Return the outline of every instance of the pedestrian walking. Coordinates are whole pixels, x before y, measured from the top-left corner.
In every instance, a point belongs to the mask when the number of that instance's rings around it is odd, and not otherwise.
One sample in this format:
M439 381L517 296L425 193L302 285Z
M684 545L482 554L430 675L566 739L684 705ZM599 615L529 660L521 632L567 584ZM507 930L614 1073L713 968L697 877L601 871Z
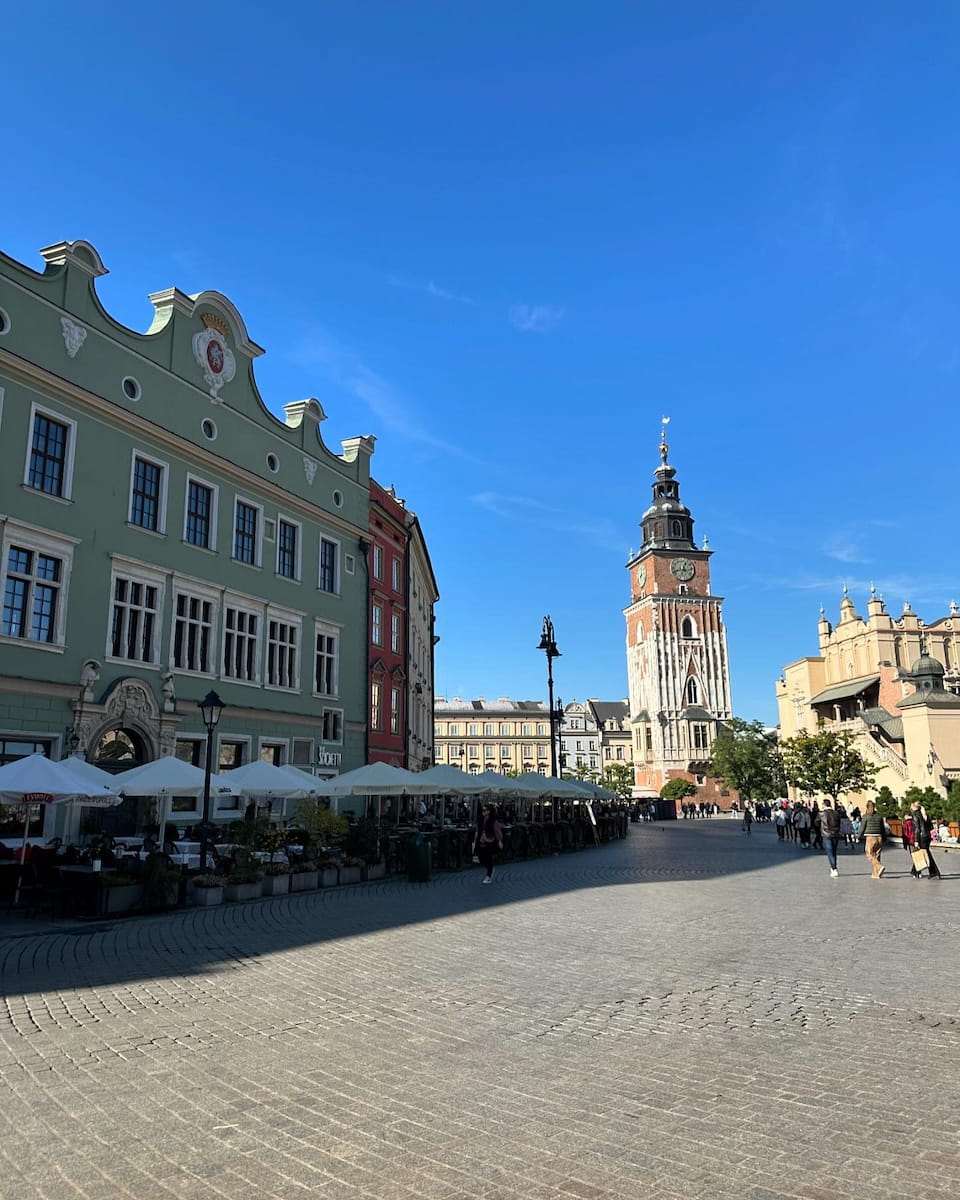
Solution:
M804 805L798 804L794 812L793 821L800 843L805 848L810 848L811 816L809 809Z
M911 810L915 848L912 855L918 878L925 867L928 871L928 879L941 879L941 874L930 850L931 842L932 821L928 816L921 802L917 800L912 803Z
M883 818L876 812L873 800L866 802L864 815L860 823L860 835L865 843L865 854L872 865L872 879L880 879L886 869L881 861L884 826Z
M751 828L753 821L753 815L749 804L745 803L743 813L742 830L749 835L751 834Z
M785 831L787 823L787 814L783 808L779 806L774 819L779 840L783 842L785 835Z
M830 868L830 874L831 878L837 878L839 874L837 860L837 853L840 841L841 831L841 820L836 810L832 808L830 799L825 799L819 813L819 830L822 839L821 843L827 857Z
M483 884L490 884L494 876L494 853L496 849L503 850L503 836L502 827L497 819L495 809L489 806L483 806L476 842L476 855L480 863L486 869L486 874L482 881Z
M811 812L811 827L814 849L824 849L822 834L821 830L820 811L819 806L814 801Z

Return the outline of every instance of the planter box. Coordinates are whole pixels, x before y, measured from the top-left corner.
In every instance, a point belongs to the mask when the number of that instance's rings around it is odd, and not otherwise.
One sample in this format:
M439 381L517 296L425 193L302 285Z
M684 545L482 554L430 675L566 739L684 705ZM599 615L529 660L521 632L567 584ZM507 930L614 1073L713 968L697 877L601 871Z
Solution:
M262 884L262 895L269 896L283 895L289 893L291 877L288 873L283 875L265 875Z
M262 880L248 883L227 883L224 888L224 899L229 902L245 901L260 898L262 894Z
M339 884L348 884L360 882L361 876L361 868L356 866L349 867L339 867Z
M334 867L332 868L326 868L319 872L319 882L318 886L322 888L337 887L339 880L338 869Z
M101 892L101 902L100 906L102 914L115 914L133 911L141 906L143 898L143 887L139 884L132 884L123 886L103 888Z
M362 880L369 881L384 878L386 873L386 864L383 862L373 864L367 864L362 870Z
M318 872L316 870L304 872L297 872L290 875L290 892L296 892L315 890L318 886Z
M223 886L213 887L199 887L191 886L189 890L189 903L194 906L209 906L222 904L224 897L224 890Z

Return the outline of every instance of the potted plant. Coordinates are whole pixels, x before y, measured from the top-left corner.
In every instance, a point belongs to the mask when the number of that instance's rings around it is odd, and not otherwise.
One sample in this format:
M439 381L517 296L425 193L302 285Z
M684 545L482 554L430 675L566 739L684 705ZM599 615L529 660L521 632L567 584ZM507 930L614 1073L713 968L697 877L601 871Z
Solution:
M286 894L290 891L291 876L289 864L271 862L265 865L262 892L263 896L273 896Z
M332 858L319 859L315 864L318 870L318 886L322 888L333 887L337 886L339 882L339 870L340 860Z
M365 864L362 859L351 856L347 856L341 860L339 871L339 884L347 884L360 882L361 878L361 871Z
M386 874L386 862L379 856L373 861L365 860L361 869L361 878L365 881L371 881L384 878Z
M318 887L318 865L316 861L302 860L290 866L290 892L296 892L314 890Z
M190 904L198 906L206 906L217 905L223 903L226 877L207 873L206 875L197 875L192 878L189 890Z
M102 915L129 912L140 907L143 901L144 887L136 876L123 872L104 872L99 875L98 884L100 891L100 911Z
M143 906L146 911L153 911L175 907L179 900L181 875L179 871L168 866L166 856L155 852L150 854L140 865L138 879L143 888Z
M263 870L258 866L238 865L233 868L227 878L224 890L224 899L231 902L244 901L260 898L262 891Z

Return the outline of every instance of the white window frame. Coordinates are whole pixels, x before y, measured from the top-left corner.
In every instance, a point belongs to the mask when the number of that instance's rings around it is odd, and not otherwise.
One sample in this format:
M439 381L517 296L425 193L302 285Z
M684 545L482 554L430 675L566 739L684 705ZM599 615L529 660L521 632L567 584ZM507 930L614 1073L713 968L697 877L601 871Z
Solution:
M281 747L282 751L281 758L281 765L288 765L290 752L289 739L264 736L258 739L257 750L257 756L258 760L263 761L262 756L262 752L265 747Z
M391 612L391 642L390 644L391 652L398 654L401 652L401 623L400 614L395 612Z
M32 493L63 502L71 502L73 498L73 481L77 431L77 421L57 411L34 401L31 405L22 485ZM29 482L30 466L35 419L39 415L68 427L67 444L63 472L63 489L61 494L50 493L34 487Z
M370 687L370 726L372 731L380 732L382 728L383 702L383 686L381 680L373 680Z
M315 621L312 653L311 672L312 676L311 691L314 697L328 699L339 699L341 637L342 631L340 627L331 623L323 621ZM333 669L333 685L330 692L320 692L317 688L317 636L322 635L334 638Z
M244 598L228 594L222 600L221 634L219 644L218 677L241 686L260 686L262 681L263 654L265 630L264 608ZM228 634L238 632L228 629L227 616L227 609L232 609L257 618L256 648L254 672L254 679L245 679L226 672L226 646ZM240 635L246 639L251 635L244 633Z
M337 596L341 594L341 544L340 540L325 533L321 533L317 545L318 554L317 567L317 587L323 594ZM322 572L322 546L325 541L334 546L333 589L326 589L321 586Z
M115 558L111 565L110 585L107 610L107 628L105 658L109 662L133 664L142 669L158 669L162 666L161 651L163 618L167 578L166 574L139 563ZM156 588L157 594L151 649L150 660L130 659L113 653L113 624L116 584L119 577L134 583Z
M221 611L221 593L216 589L174 578L172 589L171 616L168 661L169 668L180 674L196 677L219 677L222 664L222 657L218 660L218 648L220 644L217 621ZM197 599L211 604L211 629L209 641L209 656L210 662L207 670L199 671L177 665L175 661L176 628L178 620L177 611L177 601L180 596Z
M322 742L327 745L343 745L344 719L344 714L343 709L335 706L324 706L320 713ZM331 738L326 737L325 720L328 713L332 716L339 731L339 737Z
M383 647L383 620L384 610L382 604L374 603L371 607L371 631L370 635L372 644Z
M57 611L54 624L54 639L51 643L0 634L0 643L63 653L64 649L70 578L72 569L74 547L79 544L79 540L55 533L9 518L5 521L0 520L0 555L0 606L5 595L8 570L9 551L12 545L21 546L33 552L58 558L62 565Z
M288 765L295 766L301 770L309 770L315 760L315 739L311 737L299 737L293 736L290 740L290 756L288 761ZM297 763L295 749L298 743L306 745L308 749L306 763Z
M291 582L302 582L302 560L303 528L302 523L282 513L278 513L276 521L276 539L275 572L278 578L285 579ZM296 531L296 546L294 558L294 574L290 576L281 573L280 568L281 540L280 531L281 523L293 527Z
M233 562L256 569L262 568L262 555L264 528L264 510L263 506L245 496L237 494L234 498L233 517L231 528L231 558ZM241 504L256 511L257 515L257 526L254 547L254 560L251 564L236 555L236 544L238 513L238 509Z
M402 571L400 558L392 555L391 562L391 582L393 590L399 594L402 592Z
M229 771L235 768L223 769L220 765L221 748L223 743L240 744L246 748L241 765L247 765L251 760L251 753L252 739L250 735L233 734L226 731L222 733L218 733L216 745L216 757L214 761L214 771L229 776Z
M151 454L134 447L131 456L130 476L128 498L127 523L131 528L156 535L165 535L167 531L167 517L169 464ZM155 530L133 521L134 484L136 463L139 459L160 469L160 484L158 502L158 524Z
M218 541L217 537L219 506L219 487L207 479L195 474L188 472L186 478L184 490L184 513L182 533L183 544L193 549L213 553L217 552ZM191 483L201 486L210 490L211 494L211 510L209 520L210 544L206 546L201 546L187 539L187 534L189 491Z
M382 547L374 543L372 550L372 574L375 579L383 582L384 574L384 552Z
M264 654L263 676L265 689L289 692L301 692L302 655L302 620L301 616L273 606L268 606L264 618ZM295 630L296 640L294 648L295 666L294 674L295 682L289 685L271 682L269 676L270 621L278 622ZM279 645L288 643L276 643Z
M400 696L400 688L396 687L391 687L390 700L390 734L395 735L400 734L400 715L401 711Z

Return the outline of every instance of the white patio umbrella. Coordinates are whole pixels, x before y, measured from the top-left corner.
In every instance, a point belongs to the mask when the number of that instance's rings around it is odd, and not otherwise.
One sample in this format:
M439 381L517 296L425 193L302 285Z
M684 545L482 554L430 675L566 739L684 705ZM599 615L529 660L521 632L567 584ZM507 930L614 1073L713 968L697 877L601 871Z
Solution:
M56 762L38 753L14 760L0 768L0 799L24 804L26 808L23 843L24 852L27 844L31 808L33 804L48 805L78 801L89 806L107 807L120 803L121 799L119 795L96 783L84 781L78 773L70 771L63 763ZM25 853L22 853L14 899L15 904L19 901Z
M316 779L286 766L279 766L257 759L230 771L227 776L236 794L244 796L263 797L270 800L278 799L282 802L288 799L301 799L316 794ZM281 819L284 814L284 807L281 802Z
M116 778L117 787L125 795L148 796L195 796L203 794L205 771L170 754L124 772ZM231 793L235 790L228 775L211 774L211 792Z
M446 764L441 764L415 774L419 780L430 783L437 794L456 795L478 795L489 789L489 785L480 782L481 776L467 773L456 767Z
M61 760L60 764L81 777L85 782L99 784L111 791L116 792L116 776L90 763L80 755L73 755L65 759Z
M374 762L360 767L329 780L318 782L315 794L329 797L383 795L428 795L436 793L435 786L421 779L422 773L416 773L381 762Z
M124 796L147 796L161 798L191 796L198 797L203 794L205 771L172 755L168 755L124 772L117 779L117 787ZM212 794L232 794L234 789L228 777L224 775L211 774L210 786ZM168 819L167 806L163 803L159 817L161 840Z

